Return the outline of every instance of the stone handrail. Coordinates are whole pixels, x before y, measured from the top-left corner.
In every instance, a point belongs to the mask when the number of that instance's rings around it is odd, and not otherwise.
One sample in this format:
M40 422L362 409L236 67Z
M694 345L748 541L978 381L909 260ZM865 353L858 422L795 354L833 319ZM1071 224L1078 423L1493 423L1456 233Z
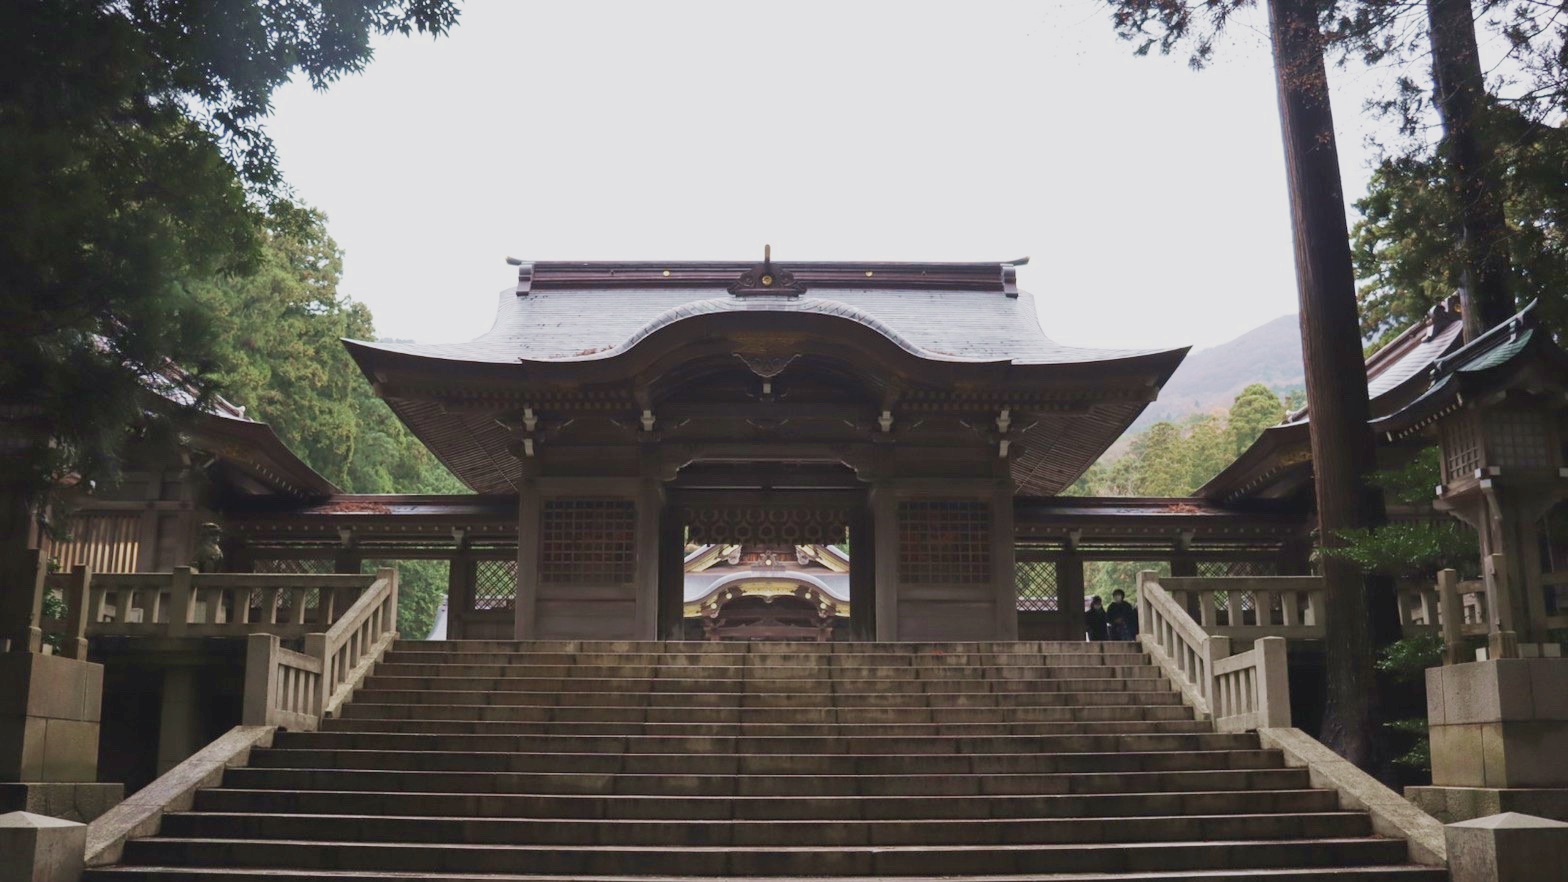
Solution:
M397 571L387 567L378 571L375 582L325 633L308 635L305 642L306 654L323 662L323 688L316 711L318 717L334 716L397 636L396 625L399 590Z
M1324 592L1320 578L1315 576L1285 576L1281 577L1163 577L1158 580L1165 590L1196 622L1208 634L1249 641L1262 637L1275 636L1291 639L1320 639L1324 637ZM1248 596L1251 600L1251 609L1246 608Z
M1438 572L1435 587L1407 587L1401 590L1399 609L1403 633L1407 636L1422 634L1440 634L1443 640L1445 665L1466 661L1467 637L1487 635L1491 629L1487 583L1486 579L1460 580L1455 569L1446 569ZM1504 563L1501 555L1493 555L1489 566L1495 574L1501 574Z
M1140 642L1180 691L1200 718L1212 718L1219 732L1243 731L1264 727L1289 727L1291 718L1285 639L1281 636L1260 637L1249 651L1232 655L1230 636L1208 633L1162 585L1164 581L1150 570L1139 574ZM1196 582L1257 581L1224 579L1212 580L1184 579L1187 591L1204 590Z
M278 635L266 633L250 634L247 650L246 680L243 702L243 724L254 726L274 726L298 730L315 730L322 719L336 714L396 638L398 583L395 569L381 569L356 601L327 631L306 635L303 653L283 648Z
M65 652L86 651L81 641L98 636L245 637L254 634L269 634L294 640L335 624L377 577L365 575L300 575L236 573L201 573L185 566L166 573L95 573L80 564L69 573L50 574L44 581L45 591L60 592L68 610L67 620L44 621L44 630L65 635Z

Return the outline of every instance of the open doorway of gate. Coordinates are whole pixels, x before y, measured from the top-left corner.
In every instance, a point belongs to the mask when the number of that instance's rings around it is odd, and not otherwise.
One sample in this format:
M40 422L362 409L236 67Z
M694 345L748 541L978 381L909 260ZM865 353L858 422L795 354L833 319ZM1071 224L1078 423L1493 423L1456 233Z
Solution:
M866 490L849 470L835 464L746 463L720 468L689 467L669 489L661 554L661 633L668 638L707 641L793 641L826 642L873 638L874 600L872 596Z

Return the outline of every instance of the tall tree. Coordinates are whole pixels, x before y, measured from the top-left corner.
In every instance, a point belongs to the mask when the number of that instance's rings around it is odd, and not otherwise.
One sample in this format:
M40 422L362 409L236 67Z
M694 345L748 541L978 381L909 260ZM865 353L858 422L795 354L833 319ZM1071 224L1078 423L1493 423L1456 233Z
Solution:
M1342 184L1317 4L1310 0L1269 0L1269 24L1292 217L1316 501L1321 545L1329 550L1343 544L1343 531L1377 526L1384 520L1382 495L1368 481L1376 466L1375 442L1368 424L1370 413ZM1383 580L1365 579L1352 562L1327 554L1321 564L1325 593L1327 691L1322 739L1348 759L1365 767L1375 762L1375 719L1370 699L1376 694L1373 669L1373 615L1379 615L1383 640L1397 640L1397 615L1392 615L1393 586Z
M1234 401L1228 412L1226 433L1231 457L1240 456L1259 436L1264 430L1280 423L1284 416L1284 407L1277 395L1262 383L1253 383L1244 388Z
M218 0L113 3L72 0L17 0L0 5L0 218L0 403L0 433L5 439L0 475L11 513L24 510L66 473L88 480L112 478L126 429L144 418L144 383L170 359L178 360L202 391L212 359L208 314L192 296L189 280L253 271L259 254L264 205L282 194L274 152L263 128L273 90L299 72L319 87L366 65L376 33L443 33L456 19L452 0L300 0L288 3L229 3Z
M1332 4L1306 0L1268 0L1268 17L1292 218L1320 541L1326 548L1342 544L1341 531L1378 525L1384 519L1381 495L1366 481L1376 465L1356 302L1354 278L1324 52L1326 41L1319 17L1332 12ZM1326 642L1327 698L1322 736L1344 757L1366 767L1375 761L1373 638L1397 639L1397 612L1392 584L1363 578L1357 567L1341 558L1326 556L1323 565L1329 638ZM1138 0L1112 0L1118 33L1140 41L1139 49L1169 51L1189 37L1194 44L1192 61L1199 66L1213 53L1218 34L1247 0L1217 0L1200 4Z
M1491 327L1505 322L1516 310L1510 288L1510 272L1502 189L1493 149L1483 123L1488 104L1470 0L1427 0L1436 105L1444 125L1443 149L1459 212L1462 308L1465 340L1472 340Z

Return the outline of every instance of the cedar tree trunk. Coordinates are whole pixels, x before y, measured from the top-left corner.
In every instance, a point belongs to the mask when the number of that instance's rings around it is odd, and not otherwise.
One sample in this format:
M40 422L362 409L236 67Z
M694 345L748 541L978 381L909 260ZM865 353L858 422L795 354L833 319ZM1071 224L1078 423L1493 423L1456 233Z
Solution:
M1381 495L1364 480L1376 465L1350 247L1323 50L1314 0L1269 0L1269 16L1291 211L1320 543L1327 549L1342 544L1340 530L1376 525L1384 519ZM1346 758L1366 768L1374 762L1374 609L1379 610L1378 637L1387 637L1391 618L1397 636L1397 613L1390 584L1375 593L1355 563L1334 555L1322 555L1321 568L1325 588L1327 700L1322 730L1323 741Z
M1510 259L1507 249L1507 231L1493 153L1485 138L1481 121L1486 109L1486 97L1470 0L1427 0L1430 39L1433 53L1435 99L1444 127L1443 147L1461 226L1461 294L1465 340L1472 340L1487 329L1505 322L1516 310L1509 291Z

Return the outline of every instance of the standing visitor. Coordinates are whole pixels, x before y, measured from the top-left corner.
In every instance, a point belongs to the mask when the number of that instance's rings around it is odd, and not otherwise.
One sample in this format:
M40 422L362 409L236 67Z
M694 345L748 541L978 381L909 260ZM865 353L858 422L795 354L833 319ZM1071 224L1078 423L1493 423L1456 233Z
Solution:
M1107 614L1100 597L1095 596L1091 598L1089 607L1085 615L1087 639L1092 642L1099 642L1106 641L1108 637L1108 629Z
M1128 641L1135 639L1137 635L1137 613L1133 606L1125 600L1125 593L1120 588L1112 593L1113 601L1106 609L1106 617L1109 624L1109 636L1111 640Z

